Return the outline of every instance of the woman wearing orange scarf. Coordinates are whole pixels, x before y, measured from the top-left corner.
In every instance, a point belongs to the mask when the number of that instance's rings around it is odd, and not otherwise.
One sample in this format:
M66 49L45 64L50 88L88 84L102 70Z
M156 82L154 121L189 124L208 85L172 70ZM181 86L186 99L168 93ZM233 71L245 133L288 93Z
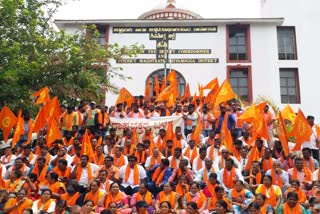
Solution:
M258 193L260 194L256 194L255 201L254 203L258 204L260 212L258 213L261 214L272 214L274 213L273 208L272 206L266 203L266 196L264 194Z
M305 203L307 199L306 195L302 190L300 186L300 182L297 180L293 180L290 182L291 186L292 187L289 187L286 193L293 192L295 192L298 196L298 203L303 204Z
M51 190L47 189L43 189L45 190L42 190L41 196L39 200L37 200L34 202L32 207L33 213L39 214L41 212L39 211L44 211L50 213L54 212L56 204L54 199L51 199L52 194Z
M94 214L97 213L93 211L94 207L94 202L91 200L88 200L84 201L81 211L81 214Z
M71 180L67 183L66 188L66 193L62 194L60 199L63 200L65 200L67 204L67 207L71 207L75 205L77 201L80 196L79 189L79 185L75 180Z
M201 190L200 184L196 182L193 182L190 186L190 192L189 192L185 194L184 199L183 206L184 210L187 210L187 204L192 201L196 203L198 208L198 212L201 214L205 214L210 212L206 209L206 197Z
M185 175L181 175L179 178L178 183L175 188L175 192L181 196L184 197L187 192L189 192L189 188L190 190L188 183L187 185L187 180Z
M281 205L277 208L277 214L305 214L307 213L303 206L298 203L298 196L297 194L293 192L289 192L287 196L287 199L285 203Z
M237 180L235 184L235 188L234 188L229 191L228 197L231 202L234 209L235 213L241 213L247 210L251 203L254 201L255 197L252 193L251 191L247 190L244 188L244 184L241 180Z
M130 200L130 205L131 207L135 207L136 206L136 202L141 201L145 201L148 206L148 209L152 214L153 210L153 197L151 193L147 190L146 183L141 183L139 189L139 191L132 196Z
M27 194L27 191L24 189L20 189L18 192L17 197L15 198L11 198L7 201L3 210L4 213L11 214L22 213L23 210L27 208L31 208L33 204L33 201L29 199L26 198Z
M269 175L265 175L263 179L263 184L259 185L256 190L256 194L261 193L265 195L267 199L266 202L275 208L280 204L282 194L281 189L277 186L272 184L272 177Z
M117 204L118 209L117 211L122 214L127 214L131 213L132 210L129 206L128 198L126 194L120 191L120 189L119 184L114 182L110 186L110 192L106 195L104 203L104 207L109 207L109 205L113 202Z
M100 185L100 181L98 180L93 180L90 184L90 190L86 195L84 199L85 200L89 200L89 199L93 201L95 207L96 206L102 206L105 193L99 189Z
M173 191L173 184L168 182L166 183L165 183L163 187L163 191L160 192L157 196L157 198L155 204L155 208L156 212L159 212L160 210L160 204L165 201L168 201L170 204L173 210L177 210L179 205L178 202L179 197L181 196L177 194L177 193Z

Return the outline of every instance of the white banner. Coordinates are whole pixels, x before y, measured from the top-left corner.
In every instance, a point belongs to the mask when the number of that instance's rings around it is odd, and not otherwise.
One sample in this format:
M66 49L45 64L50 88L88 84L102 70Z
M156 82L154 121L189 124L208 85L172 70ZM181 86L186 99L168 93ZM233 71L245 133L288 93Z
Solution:
M151 127L153 131L154 134L158 134L158 133L160 129L165 129L166 131L167 126L169 123L173 123L173 128L174 130L176 126L178 126L182 127L182 123L183 121L182 117L172 116L169 116L165 117L156 117L147 119L145 118L120 118L110 117L110 125L115 128L116 128L118 133L123 131L125 129L130 129L137 128L138 135L139 134L143 134L146 127Z

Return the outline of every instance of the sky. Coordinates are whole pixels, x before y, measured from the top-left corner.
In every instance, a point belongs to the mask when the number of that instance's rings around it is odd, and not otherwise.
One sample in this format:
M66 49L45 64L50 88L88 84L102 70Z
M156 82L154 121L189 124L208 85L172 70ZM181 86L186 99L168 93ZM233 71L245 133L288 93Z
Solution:
M66 2L59 10L54 19L135 19L145 12L160 6L164 8L166 4L167 0L65 0ZM205 18L254 18L259 17L259 4L261 0L176 0L176 6L179 8L187 9L197 13Z

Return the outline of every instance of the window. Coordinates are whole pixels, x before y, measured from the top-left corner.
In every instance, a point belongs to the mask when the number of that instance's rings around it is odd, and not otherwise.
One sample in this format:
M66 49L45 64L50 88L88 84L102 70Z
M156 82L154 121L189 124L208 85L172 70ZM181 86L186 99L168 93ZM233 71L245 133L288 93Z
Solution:
M279 60L295 60L297 59L296 46L295 27L278 27L277 30L278 50L278 56Z
M246 102L250 102L252 101L251 84L251 76L250 67L228 67L229 73L228 71L228 75L229 81L232 87L234 92L244 101Z
M100 34L98 40L98 44L102 45L100 46L105 46L106 44L106 30L105 26L103 27L98 28L99 34Z
M281 98L281 102L284 103L292 103L290 104L296 103L300 103L299 80L298 82L298 69L296 68L281 68L280 71L280 84Z
M249 37L249 26L247 25L231 25L227 26L227 47L228 51L227 55L228 57L228 61L250 61L250 49L249 42L250 44Z

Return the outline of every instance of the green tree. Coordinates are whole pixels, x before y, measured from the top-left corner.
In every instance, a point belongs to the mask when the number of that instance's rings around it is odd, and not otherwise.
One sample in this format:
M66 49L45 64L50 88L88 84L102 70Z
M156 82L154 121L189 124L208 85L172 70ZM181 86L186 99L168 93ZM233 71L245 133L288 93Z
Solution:
M114 78L130 78L121 74L121 68L113 68L110 64L110 59L119 59L123 57L131 57L137 55L143 47L135 44L129 47L121 47L117 44L110 45L107 49L97 43L98 32L94 26L86 26L76 34L72 35L66 34L63 30L58 31L53 28L52 21L52 17L61 4L61 0L0 0L0 107L7 104L11 109L25 108L30 109L34 108L33 101L31 94L36 91L45 86L49 87L51 96L57 95L60 101L73 102L78 99L93 99L98 100L103 97L101 91L105 90L117 92L117 88L112 85L111 80ZM83 32L90 32L89 36Z

